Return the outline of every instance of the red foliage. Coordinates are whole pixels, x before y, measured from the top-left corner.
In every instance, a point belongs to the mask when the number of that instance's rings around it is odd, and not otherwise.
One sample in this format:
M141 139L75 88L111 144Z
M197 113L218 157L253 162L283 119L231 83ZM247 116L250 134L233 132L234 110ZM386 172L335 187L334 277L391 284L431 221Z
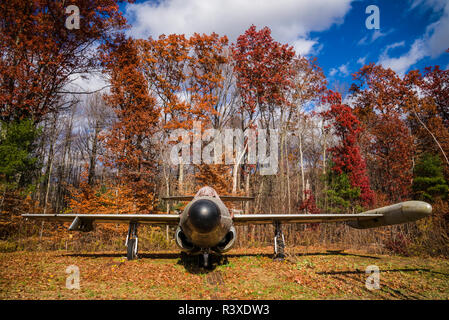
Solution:
M340 138L340 144L328 150L332 153L332 159L335 165L331 168L338 174L347 173L352 186L360 188L361 192L360 198L363 206L369 206L374 203L375 195L371 189L366 170L366 165L360 154L360 149L358 145L358 137L362 130L360 126L360 122L353 113L350 107L341 103L341 97L339 93L330 91L328 95L323 99L331 104L330 110L321 113L325 120L332 120L332 124L335 130L336 136Z
M300 211L304 211L311 214L316 214L321 213L319 209L316 205L316 201L314 196L311 190L305 190L304 193L305 196L305 200L301 202L297 209Z
M370 168L371 182L377 192L386 194L391 201L401 201L408 197L412 179L413 139L405 123L404 108L412 96L412 92L407 87L404 82L392 69L385 69L381 66L371 64L361 68L353 77L360 83L358 85L354 84L351 88L355 104L354 112L362 122L365 133L362 139L367 161Z
M375 165L371 170L383 181L379 181L380 191L387 194L393 201L401 201L406 199L409 194L412 181L412 164L411 160L413 153L413 141L408 129L404 122L399 118L399 114L393 113L377 117L377 125L372 128L371 133L373 136L373 143L370 149L370 153L375 161Z
M255 113L257 108L263 109L268 105L284 105L288 102L285 96L285 92L291 85L290 76L292 72L290 64L295 54L294 50L286 44L282 45L272 39L270 29L266 27L258 31L253 24L244 34L238 37L237 42L233 47L233 57L235 61L235 65L234 69L237 77L237 86L239 87L243 105L243 110L247 111L251 115Z

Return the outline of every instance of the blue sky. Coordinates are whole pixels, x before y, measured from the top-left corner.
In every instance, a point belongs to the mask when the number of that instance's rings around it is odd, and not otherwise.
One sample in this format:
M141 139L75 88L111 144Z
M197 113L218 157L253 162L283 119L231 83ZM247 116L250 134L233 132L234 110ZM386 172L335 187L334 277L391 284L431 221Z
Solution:
M226 34L232 42L253 23L259 28L266 26L271 28L273 36L277 41L293 45L297 52L303 55L317 57L318 63L323 69L330 83L330 87L337 86L343 90L348 87L352 81L351 73L355 72L365 63L374 62L393 69L401 75L412 69L421 69L426 66L437 65L444 69L449 68L449 53L443 51L449 47L449 0L392 0L388 1L321 0L177 0L138 1L134 4L126 4L120 6L132 27L127 33L138 38L157 37L161 34L180 33L189 35L194 32ZM368 30L364 24L370 14L364 13L368 5L377 5L380 13L380 30Z

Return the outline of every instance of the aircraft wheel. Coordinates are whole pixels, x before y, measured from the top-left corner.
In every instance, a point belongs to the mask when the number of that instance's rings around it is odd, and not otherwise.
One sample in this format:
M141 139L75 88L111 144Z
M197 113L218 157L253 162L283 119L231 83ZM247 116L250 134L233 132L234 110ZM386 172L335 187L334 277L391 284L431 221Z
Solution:
M129 260L133 260L137 258L137 253L136 255L137 250L136 245L137 247L137 243L136 239L130 239L128 240L127 253L127 259Z

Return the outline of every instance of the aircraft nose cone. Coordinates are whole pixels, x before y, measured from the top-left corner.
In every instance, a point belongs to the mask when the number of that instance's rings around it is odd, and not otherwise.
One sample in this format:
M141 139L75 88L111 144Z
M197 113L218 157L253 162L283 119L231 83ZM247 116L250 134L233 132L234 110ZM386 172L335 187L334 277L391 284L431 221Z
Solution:
M217 205L213 201L205 199L201 199L193 203L189 210L189 218L192 225L197 232L202 233L207 233L213 230L220 222L220 211Z

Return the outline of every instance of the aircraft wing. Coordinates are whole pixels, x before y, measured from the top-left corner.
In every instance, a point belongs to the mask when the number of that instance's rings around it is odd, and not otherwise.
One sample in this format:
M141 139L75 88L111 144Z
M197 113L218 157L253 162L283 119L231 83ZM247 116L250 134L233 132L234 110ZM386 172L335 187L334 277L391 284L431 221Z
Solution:
M222 201L250 201L255 199L254 197L248 196L232 196L222 195L224 196L219 196ZM194 196L184 195L180 195L178 196L170 196L162 197L163 200L172 201L190 201L194 199Z
M314 223L337 222L347 222L352 227L362 229L390 225L414 221L425 217L431 214L432 208L430 204L420 201L408 201L356 214L235 214L233 220L235 225L254 224L271 224L275 222L286 223Z
M368 214L370 215L362 214L235 214L233 220L236 225L249 224L271 224L275 222L288 223L311 223L334 222L361 220L372 219L379 218L383 216L382 214Z
M23 214L23 218L35 219L54 222L73 222L69 229L70 230L84 231L79 227L82 225L86 225L90 228L93 222L100 223L125 223L136 222L140 224L167 225L178 225L180 217L178 214Z

